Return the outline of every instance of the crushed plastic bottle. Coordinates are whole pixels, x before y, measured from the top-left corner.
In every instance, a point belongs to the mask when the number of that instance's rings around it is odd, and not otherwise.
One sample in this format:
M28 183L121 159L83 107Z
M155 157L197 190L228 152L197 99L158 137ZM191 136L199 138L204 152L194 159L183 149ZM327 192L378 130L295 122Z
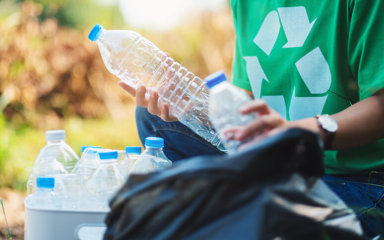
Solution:
M43 176L61 174L70 173L79 159L79 158L69 145L65 141L65 130L52 130L46 132L46 136L47 144L40 152L36 159L27 183L27 190L28 194L33 193L36 189L36 176Z
M143 37L137 32L125 30L106 30L100 25L95 25L88 36L90 40L96 42L98 46L105 65L110 72L131 86L136 88L140 85L144 85L149 89L156 89L159 94L159 101L167 102L170 106L170 113L174 116L181 122L214 146L222 149L218 135L212 128L208 115L208 104L209 92L203 80L195 75L168 56L150 41Z
M127 146L125 149L125 155L123 159L119 162L119 168L124 178L126 178L128 175L130 170L139 157L142 151L141 147L137 146Z
M257 117L257 114L247 114L245 115L241 114L239 110L241 106L250 101L251 101L251 97L244 91L228 82L225 73L220 71L209 76L205 79L207 86L211 92L209 100L209 116L216 130L220 135L220 137L229 153L233 152L243 143L233 139L228 135L224 134L225 130L234 127L246 125L252 121Z
M157 137L147 137L145 140L145 150L140 156L130 170L129 174L145 174L150 172L159 171L172 167L172 162L166 157L163 151L164 143L164 139Z
M93 208L98 209L108 209L108 203L109 199L113 196L122 185L124 181L118 168L118 161L117 163L118 155L117 151L104 150L106 151L99 151L100 164L96 171L86 184L90 195L91 195L92 201L91 206L94 202Z

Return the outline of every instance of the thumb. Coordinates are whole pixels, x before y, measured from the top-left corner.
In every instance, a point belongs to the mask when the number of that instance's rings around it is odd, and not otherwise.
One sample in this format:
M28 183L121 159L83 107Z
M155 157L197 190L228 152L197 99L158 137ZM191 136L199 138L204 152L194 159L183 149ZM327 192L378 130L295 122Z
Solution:
M136 89L123 81L119 81L118 83L120 86L121 87L131 95L134 96L136 95Z

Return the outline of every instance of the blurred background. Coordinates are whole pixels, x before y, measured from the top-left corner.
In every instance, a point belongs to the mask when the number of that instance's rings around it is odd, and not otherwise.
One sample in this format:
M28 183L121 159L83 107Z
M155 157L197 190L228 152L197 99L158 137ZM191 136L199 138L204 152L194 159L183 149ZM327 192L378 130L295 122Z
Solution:
M228 0L96 0L37 0L33 1L15 0L0 0L0 197L6 202L19 202L23 200L12 200L12 196L23 196L27 178L40 149L46 144L44 131L52 129L65 129L67 136L67 143L79 154L82 145L95 145L113 149L124 149L125 146L140 145L134 118L135 99L122 90L117 84L117 79L108 72L104 66L96 45L86 38L90 30L97 22L108 29L129 29L137 31L197 75L203 78L213 72L223 69L230 76L234 41L233 24ZM5 221L0 213L0 229ZM24 213L15 214L21 219L24 217ZM8 215L12 215L12 210L8 210Z

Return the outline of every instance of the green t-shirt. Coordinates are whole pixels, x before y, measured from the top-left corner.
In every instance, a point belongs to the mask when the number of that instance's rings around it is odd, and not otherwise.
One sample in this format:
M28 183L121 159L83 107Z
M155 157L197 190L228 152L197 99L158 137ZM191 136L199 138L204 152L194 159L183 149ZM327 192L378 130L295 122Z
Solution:
M384 0L275 0L271 1L255 0L231 0L236 36L232 82L243 89L251 90L256 98L262 98L274 109L288 120L295 120L314 116L318 114L332 114L342 111L353 104L370 96L384 87L384 62L383 58L384 40ZM370 170L384 167L384 139L375 142L352 150L332 151L326 151L324 160L327 174L351 174L364 173Z

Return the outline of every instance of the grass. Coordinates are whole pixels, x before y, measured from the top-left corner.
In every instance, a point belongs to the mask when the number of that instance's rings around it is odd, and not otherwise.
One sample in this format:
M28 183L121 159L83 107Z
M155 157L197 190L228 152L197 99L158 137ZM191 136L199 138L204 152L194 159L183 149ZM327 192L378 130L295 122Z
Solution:
M20 125L16 126L6 122L3 116L0 113L0 188L5 187L16 189L20 191L25 191L26 187L26 182L35 160L41 148L45 146L46 142L45 137L45 130L37 129L24 125ZM123 120L101 119L83 119L74 117L63 120L63 129L66 130L67 142L79 156L81 152L81 146L86 145L95 145L111 149L123 149L127 146L141 146L137 132L134 118L132 113L131 118Z
M0 203L2 212L4 216L4 218L6 225L6 229L4 231L4 235L6 238L7 239L12 240L12 236L11 236L8 223L4 207L3 202L3 201L0 196Z

